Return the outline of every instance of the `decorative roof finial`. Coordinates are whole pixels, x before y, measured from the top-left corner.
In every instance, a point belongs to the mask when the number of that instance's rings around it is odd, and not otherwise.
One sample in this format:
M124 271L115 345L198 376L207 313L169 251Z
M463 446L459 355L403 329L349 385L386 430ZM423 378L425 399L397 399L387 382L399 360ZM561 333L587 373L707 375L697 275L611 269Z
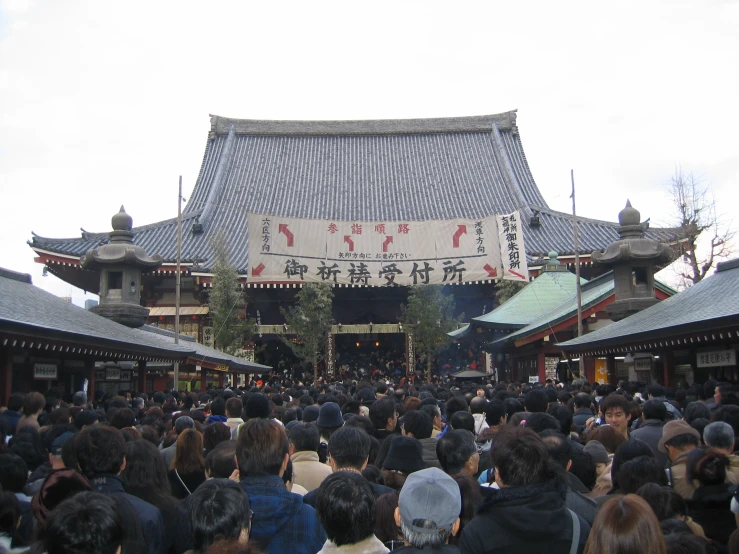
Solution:
M114 231L132 231L132 220L131 216L126 213L123 205L122 205L119 212L112 217L111 221L112 227Z

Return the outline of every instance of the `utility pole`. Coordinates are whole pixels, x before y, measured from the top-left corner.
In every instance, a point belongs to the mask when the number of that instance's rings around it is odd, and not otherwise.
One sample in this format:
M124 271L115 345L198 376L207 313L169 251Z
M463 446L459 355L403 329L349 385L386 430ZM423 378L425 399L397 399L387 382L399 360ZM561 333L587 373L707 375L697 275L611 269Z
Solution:
M582 303L580 279L580 265L578 228L576 216L575 188L574 179L574 170L571 168L572 195L571 193L572 202L573 222L575 261L576 288L577 304L577 336L579 337L583 335L582 312ZM579 371L581 379L585 376L584 367L584 358L581 353L579 360Z
M182 237L181 230L182 220L181 216L182 194L182 175L179 179L178 206L177 232L176 267L176 288L175 311L175 344L179 344L180 320L180 306L181 284L181 243ZM174 390L179 390L179 362L174 362Z

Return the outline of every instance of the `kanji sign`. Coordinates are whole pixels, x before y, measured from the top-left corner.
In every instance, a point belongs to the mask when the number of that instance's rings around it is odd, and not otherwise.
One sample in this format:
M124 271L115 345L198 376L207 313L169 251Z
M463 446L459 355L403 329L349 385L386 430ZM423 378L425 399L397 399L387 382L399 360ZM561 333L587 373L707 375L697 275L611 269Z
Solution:
M525 251L518 212L502 216L492 216L475 220L369 221L314 220L248 213L249 237L259 237L249 241L249 282L327 282L339 285L382 286L398 286L436 284L453 284L498 278L523 281L528 279Z
M33 378L37 380L52 380L57 379L58 373L56 364L35 363L34 365Z
M718 350L698 352L697 355L697 368L730 366L736 366L736 350L731 349L729 350Z

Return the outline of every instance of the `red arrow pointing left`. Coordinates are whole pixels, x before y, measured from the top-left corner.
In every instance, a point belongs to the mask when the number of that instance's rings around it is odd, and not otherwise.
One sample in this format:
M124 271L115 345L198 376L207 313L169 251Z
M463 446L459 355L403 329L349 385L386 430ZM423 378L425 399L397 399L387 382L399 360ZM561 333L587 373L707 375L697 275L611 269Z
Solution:
M260 276L262 271L265 269L265 265L260 263L257 267L253 268L252 269L252 276Z
M489 264L485 264L484 268L487 272L489 276L489 277L493 278L497 277L497 269L493 267L492 268Z
M286 236L287 240L287 247L293 247L294 241L294 236L292 232L288 228L288 224L279 224L278 231Z
M466 234L466 225L458 225L458 229L457 230L453 236L453 248L459 248L460 240L460 238L462 234Z
M388 245L392 243L393 243L393 236L387 236L385 240L382 245L382 251L387 253L388 249Z

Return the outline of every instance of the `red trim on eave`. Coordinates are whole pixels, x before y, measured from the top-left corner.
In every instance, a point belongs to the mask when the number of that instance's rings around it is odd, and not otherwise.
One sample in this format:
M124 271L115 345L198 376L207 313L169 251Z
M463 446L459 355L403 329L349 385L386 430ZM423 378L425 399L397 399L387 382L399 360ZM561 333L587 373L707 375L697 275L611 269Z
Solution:
M49 254L41 253L39 256L34 258L34 262L46 265L50 262L67 266L75 266L79 267L80 263L79 258L70 258L58 256L54 256Z
M577 322L577 313L566 320L554 326L515 341L514 346L519 347L534 342L576 324ZM613 293L597 304L583 311L583 319L589 317L593 314L604 310L606 306L614 302L615 298L615 293Z

